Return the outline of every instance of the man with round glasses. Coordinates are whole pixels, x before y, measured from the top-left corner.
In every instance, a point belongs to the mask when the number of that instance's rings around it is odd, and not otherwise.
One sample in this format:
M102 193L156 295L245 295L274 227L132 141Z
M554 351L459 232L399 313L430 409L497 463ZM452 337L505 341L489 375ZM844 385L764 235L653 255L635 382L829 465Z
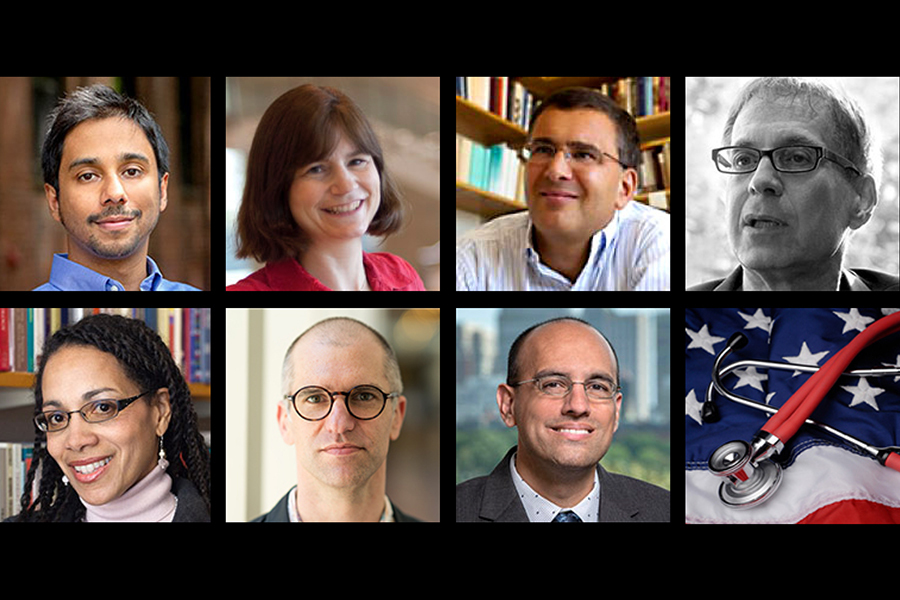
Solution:
M718 171L724 174L728 238L739 265L728 277L691 287L689 291L795 290L900 291L900 278L877 270L844 268L843 259L853 233L869 221L878 201L870 127L857 104L843 93L822 83L791 78L763 78L750 82L740 93L727 118L722 147L712 150L711 157Z
M510 349L507 383L498 385L497 400L501 418L507 426L518 428L518 445L510 450L490 475L469 480L457 486L456 517L457 522L632 522L669 520L669 492L651 484L607 471L598 463L608 451L618 426L622 399L617 355L608 340L588 322L566 316L530 327L516 339Z
M388 342L373 329L354 319L338 317L322 321L301 334L287 350L283 365L283 399L277 410L279 429L284 442L294 447L297 466L297 485L284 496L269 513L254 520L260 522L343 521L400 522L417 520L402 512L386 495L386 459L390 442L398 438L405 414L407 400L402 394L402 383L396 357Z

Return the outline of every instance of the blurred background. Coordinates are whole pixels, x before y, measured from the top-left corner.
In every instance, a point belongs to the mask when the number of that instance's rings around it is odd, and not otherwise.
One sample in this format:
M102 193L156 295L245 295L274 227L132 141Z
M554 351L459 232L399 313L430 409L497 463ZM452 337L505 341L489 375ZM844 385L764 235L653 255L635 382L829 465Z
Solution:
M412 210L406 228L379 245L379 238L364 239L364 251L382 251L398 255L414 266L429 290L439 290L439 187L440 77L394 77L389 78L355 77L282 78L268 77L229 77L226 83L226 285L234 283L261 266L249 260L239 260L234 257L234 222L243 192L246 161L259 119L272 102L283 93L305 83L328 86L341 90L358 104L374 128L384 151L386 166L399 185Z
M670 315L668 309L456 309L456 483L489 474L510 448L517 443L517 429L506 427L500 417L496 401L497 385L506 381L509 347L521 333L535 324L558 317L573 316L591 323L611 342L619 358L623 399L619 430L610 449L601 462L607 470L635 477L670 489L670 344Z
M168 205L150 239L149 252L166 279L186 283L205 290L210 290L210 79L205 77L0 77L0 234L0 290L30 290L48 281L53 253L67 252L65 229L50 216L44 193L40 154L46 130L46 119L61 97L81 86L103 84L139 101L155 116L170 149L170 173L168 185Z
M226 521L247 521L269 511L297 482L294 449L284 443L277 428L276 410L283 393L281 376L284 354L294 339L314 324L329 317L344 316L362 321L385 337L397 354L407 400L407 410L401 434L390 446L387 462L387 495L405 512L424 521L440 521L440 311L429 309L392 310L378 309L226 309L226 440Z

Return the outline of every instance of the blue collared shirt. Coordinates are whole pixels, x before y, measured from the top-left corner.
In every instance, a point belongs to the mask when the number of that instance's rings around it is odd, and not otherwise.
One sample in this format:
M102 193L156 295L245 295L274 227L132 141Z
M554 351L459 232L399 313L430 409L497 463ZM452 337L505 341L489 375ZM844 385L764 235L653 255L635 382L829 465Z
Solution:
M591 237L588 260L576 280L572 281L545 264L532 243L533 223L527 211L498 218L458 239L456 245L456 291L533 290L561 291L670 290L669 262L670 256L669 214L636 202L630 202L622 210L616 211L610 223Z
M54 254L49 282L37 287L33 291L125 291L124 286L119 282L84 266L69 260L67 254ZM162 275L156 263L148 255L147 260L147 269L148 275L140 284L140 291L200 291L199 289L186 284L165 280Z

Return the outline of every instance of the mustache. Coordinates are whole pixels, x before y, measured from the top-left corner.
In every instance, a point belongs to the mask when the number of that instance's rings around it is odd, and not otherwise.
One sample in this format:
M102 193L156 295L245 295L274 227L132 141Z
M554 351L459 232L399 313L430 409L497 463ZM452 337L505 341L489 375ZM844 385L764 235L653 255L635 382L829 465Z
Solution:
M100 213L91 215L88 218L88 223L96 223L106 218L121 216L132 219L137 219L141 217L143 212L138 209L128 210L122 207L115 207L105 210Z

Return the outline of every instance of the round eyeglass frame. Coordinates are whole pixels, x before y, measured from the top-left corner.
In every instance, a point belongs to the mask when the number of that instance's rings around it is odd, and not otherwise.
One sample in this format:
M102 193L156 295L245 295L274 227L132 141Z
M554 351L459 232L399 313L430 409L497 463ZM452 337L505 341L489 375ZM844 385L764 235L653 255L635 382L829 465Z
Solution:
M323 420L329 416L333 409L335 401L335 396L341 395L344 396L344 400L348 413L356 419L361 421L372 420L380 416L383 412L388 399L401 395L396 392L390 393L386 393L378 387L372 384L363 384L354 387L345 392L339 391L333 392L322 386L316 385L304 386L291 395L285 395L282 399L290 401L297 415L303 419L311 422ZM383 398L382 408L373 417L360 417L354 414L350 407L348 400L349 396L358 388L370 388L379 392ZM316 389L321 390L328 394L331 402L327 412L323 416L314 419L304 416L300 411L296 405L296 398L303 390Z

